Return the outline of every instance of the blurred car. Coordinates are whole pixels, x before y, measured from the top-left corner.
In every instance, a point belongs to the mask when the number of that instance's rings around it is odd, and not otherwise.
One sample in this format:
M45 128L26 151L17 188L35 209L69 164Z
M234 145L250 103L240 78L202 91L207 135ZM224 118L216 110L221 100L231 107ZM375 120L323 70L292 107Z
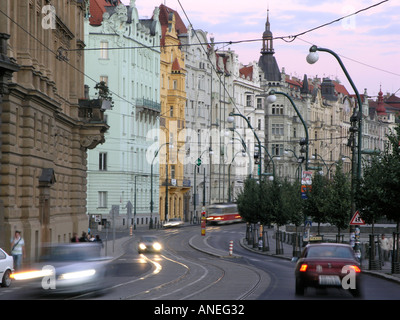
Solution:
M153 236L142 236L139 241L138 246L138 251L139 253L148 252L160 252L162 248L162 246L160 242L157 237Z
M361 267L357 259L351 246L345 244L327 243L320 243L318 244L310 244L306 246L296 264L295 273L296 280L295 285L295 291L297 295L303 295L306 287L337 287L346 289L342 283L343 278L352 272L355 276L354 286L349 288L350 292L355 296L361 295L360 279L361 271Z
M179 218L173 218L169 219L166 223L165 222L163 226L166 228L174 227L178 227L184 225L184 222Z
M106 273L107 264L111 258L101 257L101 245L96 243L91 242L89 243L76 243L52 245L41 249L44 253L41 257L39 263L31 270L12 274L13 278L18 281L27 281L37 288L46 289L47 293L80 293L100 290L104 288L104 281Z
M9 287L11 284L11 275L13 271L13 257L7 254L4 250L0 248L0 283L2 287Z

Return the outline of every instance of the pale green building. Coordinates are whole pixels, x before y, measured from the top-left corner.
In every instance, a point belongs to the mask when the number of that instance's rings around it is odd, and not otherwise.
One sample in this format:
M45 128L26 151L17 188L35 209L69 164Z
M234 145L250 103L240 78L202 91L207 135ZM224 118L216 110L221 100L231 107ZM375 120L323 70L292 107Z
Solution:
M150 223L150 218L158 222L158 194L159 170L158 159L154 159L153 172L153 188L151 184L151 164L158 146L157 136L159 127L160 105L160 46L161 27L158 18L158 8L155 8L152 19L140 19L133 0L129 5L115 5L98 0L91 0L90 18L85 20L85 73L87 77L85 83L90 86L89 95L91 99L96 98L95 82L105 81L111 91L114 104L112 108L105 111L105 116L110 127L105 136L105 143L88 152L87 214L93 223L94 217L112 223L111 211L113 207L118 214L115 219L116 228L126 228ZM150 208L151 194L154 205L152 212Z

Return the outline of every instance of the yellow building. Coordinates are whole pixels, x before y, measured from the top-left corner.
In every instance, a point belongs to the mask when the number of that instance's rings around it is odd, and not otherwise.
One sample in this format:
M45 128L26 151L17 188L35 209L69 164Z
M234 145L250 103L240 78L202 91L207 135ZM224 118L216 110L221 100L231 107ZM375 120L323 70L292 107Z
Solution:
M183 154L185 151L185 106L186 102L185 81L185 77L186 73L185 68L184 55L179 46L180 45L179 34L187 34L187 30L178 13L164 5L160 5L160 11L159 15L162 29L161 50L161 64L160 69L161 87L160 91L161 97L160 140L160 189L159 193L160 201L160 220L165 221L172 218L179 218L184 219L184 203L185 195L190 189L189 183L183 179L184 175L184 165L182 159Z

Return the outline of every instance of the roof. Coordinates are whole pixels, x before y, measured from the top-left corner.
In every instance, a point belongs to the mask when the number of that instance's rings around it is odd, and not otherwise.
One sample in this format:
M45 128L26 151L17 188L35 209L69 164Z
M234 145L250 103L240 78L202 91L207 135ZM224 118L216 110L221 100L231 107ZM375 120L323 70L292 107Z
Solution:
M240 77L251 80L252 82L253 78L253 66L251 65L249 66L245 66L239 69L239 71Z
M103 14L107 11L106 7L114 7L120 4L122 2L119 0L90 0L90 17L89 19L90 25L95 26L100 26L102 22L103 18Z
M175 17L175 28L177 36L181 35L179 34L184 34L188 32L186 27L181 18L178 12L162 4L161 4L159 8L160 8L159 16L159 20L161 24L162 33L161 42L161 46L165 45L165 36L167 32L169 19L172 13Z

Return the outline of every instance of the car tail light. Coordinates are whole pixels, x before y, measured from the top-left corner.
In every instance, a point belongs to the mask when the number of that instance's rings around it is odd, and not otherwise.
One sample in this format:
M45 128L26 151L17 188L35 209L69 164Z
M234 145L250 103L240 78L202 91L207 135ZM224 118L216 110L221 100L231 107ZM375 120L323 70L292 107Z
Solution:
M360 273L361 271L359 267L355 265L350 265L349 268L353 269L356 273Z
M308 265L306 264L302 264L299 270L301 272L306 272L306 271L308 267Z

